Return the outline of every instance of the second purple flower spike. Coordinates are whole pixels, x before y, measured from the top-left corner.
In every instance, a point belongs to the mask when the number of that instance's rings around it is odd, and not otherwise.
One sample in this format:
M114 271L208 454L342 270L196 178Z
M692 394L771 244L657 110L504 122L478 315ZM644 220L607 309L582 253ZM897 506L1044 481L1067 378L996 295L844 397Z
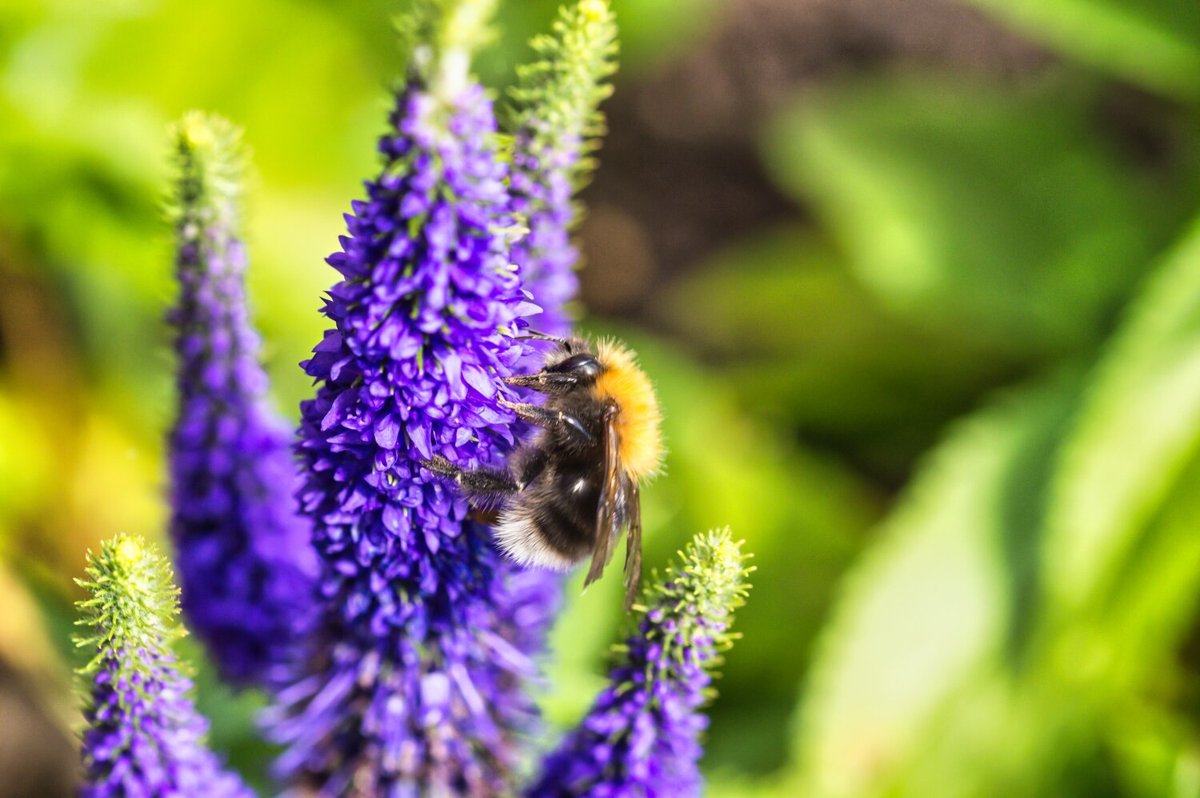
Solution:
M205 644L225 679L237 685L265 685L278 680L280 667L307 633L315 568L308 521L299 517L292 494L297 476L290 450L291 431L267 404L267 376L258 362L259 340L250 323L244 284L246 257L239 230L242 154L239 131L222 118L191 112L175 128L177 174L171 214L176 236L176 270L180 288L178 303L170 314L178 362L179 412L169 440L171 487L171 530L183 592L183 608L191 627Z

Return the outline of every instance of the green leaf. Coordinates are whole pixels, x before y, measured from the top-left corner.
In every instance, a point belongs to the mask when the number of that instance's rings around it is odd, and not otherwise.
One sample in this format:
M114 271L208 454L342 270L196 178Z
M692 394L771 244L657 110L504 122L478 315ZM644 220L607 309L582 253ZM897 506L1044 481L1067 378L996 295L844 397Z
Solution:
M1200 100L1200 4L1186 0L971 0L1022 32L1094 67L1135 82L1149 89L1193 101Z
M1166 244L1185 210L1176 179L1148 187L1134 167L1119 160L1096 135L1089 101L1047 85L1037 90L1005 93L984 85L907 80L849 85L782 115L767 141L767 157L782 185L810 202L842 248L856 274L887 306L920 324L932 325L998 352L1027 357L1073 350L1094 340L1153 254Z
M1088 398L1066 450L1057 484L1048 557L1055 565L1053 586L1062 601L1070 606L1109 591L1146 525L1197 453L1200 442L1200 225L1198 221L1156 272L1098 367Z
M1013 620L1028 617L1038 606L1037 553L1044 476L1055 460L1056 432L1076 401L1079 379L1070 377L1007 398L998 406L961 424L933 455L880 532L880 541L847 579L841 601L828 626L808 686L799 729L802 794L826 796L883 795L916 768L914 761L937 756L928 746L948 714L958 723L971 725L977 717L1004 718L987 690L974 690L980 675L999 663L1016 664L1027 659L1032 630ZM938 796L969 794L968 761L949 758L960 770L932 769L945 779ZM896 794L921 795L915 790Z
M1196 621L1200 594L1200 538L1194 531L1200 508L1200 385L1195 353L1200 350L1200 226L1196 227L1156 272L1096 369L1016 398L970 422L940 449L884 528L881 543L856 570L830 627L803 708L799 750L802 787L814 795L1091 796L1113 782L1111 750L1131 784L1153 779L1164 758L1188 756L1178 743L1148 739L1145 715L1173 716L1179 685L1194 679L1176 653Z

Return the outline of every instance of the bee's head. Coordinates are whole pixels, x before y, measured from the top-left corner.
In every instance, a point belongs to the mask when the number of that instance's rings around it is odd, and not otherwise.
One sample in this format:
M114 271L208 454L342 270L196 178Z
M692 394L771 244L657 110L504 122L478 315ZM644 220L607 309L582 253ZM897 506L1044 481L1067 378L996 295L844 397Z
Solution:
M588 352L577 352L551 364L547 364L543 370L548 373L571 375L576 379L576 387L587 387L593 384L603 371L603 367L595 355Z
M553 340L559 345L546 358L543 369L536 374L508 377L503 381L511 385L530 388L548 395L565 395L580 390L590 390L606 369L585 341L576 338L556 339L542 337L542 340Z

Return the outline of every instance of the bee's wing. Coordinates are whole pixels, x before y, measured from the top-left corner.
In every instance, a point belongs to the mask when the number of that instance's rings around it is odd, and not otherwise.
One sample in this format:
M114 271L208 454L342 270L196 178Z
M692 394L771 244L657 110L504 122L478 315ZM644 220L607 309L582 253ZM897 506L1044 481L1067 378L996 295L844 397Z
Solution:
M588 586L599 578L612 555L612 543L624 518L627 499L625 481L622 476L619 460L620 439L616 424L617 406L610 403L604 410L604 467L601 490L597 512L596 533L591 563L584 585Z
M624 567L626 588L625 607L627 611L632 607L639 591L642 566L642 530L640 512L640 494L637 481L629 479L629 504L628 513L629 525L626 542L626 554Z

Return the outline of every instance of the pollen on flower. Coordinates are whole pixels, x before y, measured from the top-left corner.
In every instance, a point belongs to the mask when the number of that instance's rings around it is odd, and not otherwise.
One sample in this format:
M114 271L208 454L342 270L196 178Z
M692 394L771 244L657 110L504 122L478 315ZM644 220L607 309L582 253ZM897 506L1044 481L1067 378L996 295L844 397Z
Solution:
M143 556L144 550L142 544L136 539L132 537L124 536L120 538L115 550L115 557L117 562L123 569L128 570L132 569Z
M179 126L180 134L192 148L205 148L213 146L217 139L211 124L203 113L191 112L185 115Z
M580 14L587 22L596 22L608 18L609 12L607 4L604 0L581 0L579 7Z

